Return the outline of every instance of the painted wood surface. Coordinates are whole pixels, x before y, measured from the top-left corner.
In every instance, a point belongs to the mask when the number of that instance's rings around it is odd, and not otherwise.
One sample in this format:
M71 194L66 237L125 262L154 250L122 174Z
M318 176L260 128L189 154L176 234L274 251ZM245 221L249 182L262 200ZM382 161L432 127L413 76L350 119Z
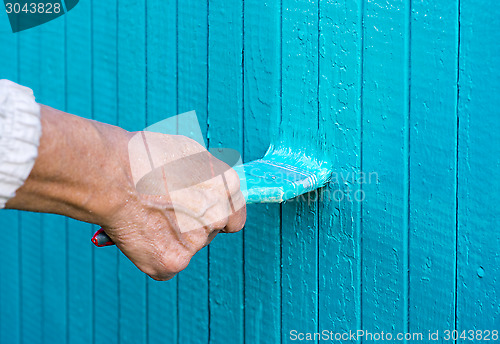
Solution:
M318 1L285 0L282 5L282 105L280 141L302 151L313 149L316 143L306 144L318 127ZM282 338L286 340L291 329L310 332L318 332L318 267L317 263L318 253L318 201L311 199L298 197L282 205L282 301Z
M500 244L500 233L496 230L500 223L499 210L495 209L500 197L500 183L497 177L500 170L500 130L499 113L500 71L497 66L500 60L500 46L493 43L500 38L500 31L493 28L500 26L500 20L497 11L489 11L486 3L478 4L468 0L461 0L460 5L460 36L458 92L458 157L457 200L458 204L457 223L457 313L456 326L458 330L477 330L481 331L500 326L500 309L498 300L500 292L500 254L498 248ZM494 115L487 116L488 112Z
M89 243L93 226L57 216L1 211L0 226L10 239L0 241L0 343L292 343L293 333L327 331L343 333L355 330L423 333L439 330L500 330L500 253L499 215L500 129L500 68L500 11L494 3L457 0L447 2L379 0L184 1L81 1L70 13L42 26L13 35L4 17L0 17L0 76L31 87L40 102L80 115L136 131L174 114L195 110L208 146L239 149L245 162L261 157L272 140L309 154L319 152L332 163L333 179L327 187L281 205L250 205L245 231L234 235L221 235L197 255L187 269L170 282L159 283L146 278L115 247L96 249ZM371 343L360 339L332 340L337 343ZM54 233L60 238L60 245L51 245Z
M409 131L410 146L409 179L410 183L409 218L409 330L413 332L426 332L431 328L442 331L454 329L456 276L456 184L457 168L456 163L457 141L457 87L458 5L453 2L441 2L429 3L413 2L411 11L410 84L410 108ZM442 306L435 306L438 301ZM447 342L442 339L436 342ZM435 39L429 40L430 35Z
M269 139L273 132L273 128L281 115L281 7L279 2L265 2L253 1L244 3L244 146L243 156L246 161L262 158L269 145ZM262 343L266 342L279 343L281 339L281 233L280 205L276 204L251 206L247 208L247 223L244 234L244 313L245 343Z

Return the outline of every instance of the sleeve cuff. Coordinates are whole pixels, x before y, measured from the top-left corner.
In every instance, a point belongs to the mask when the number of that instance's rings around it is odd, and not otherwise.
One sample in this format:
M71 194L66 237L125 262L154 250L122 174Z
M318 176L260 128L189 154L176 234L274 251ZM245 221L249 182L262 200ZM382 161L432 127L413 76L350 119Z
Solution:
M42 130L40 116L40 106L36 102L32 90L7 80L0 80L0 208L4 208L7 201L14 196L17 189L22 186L29 175L34 165L38 152L38 148Z

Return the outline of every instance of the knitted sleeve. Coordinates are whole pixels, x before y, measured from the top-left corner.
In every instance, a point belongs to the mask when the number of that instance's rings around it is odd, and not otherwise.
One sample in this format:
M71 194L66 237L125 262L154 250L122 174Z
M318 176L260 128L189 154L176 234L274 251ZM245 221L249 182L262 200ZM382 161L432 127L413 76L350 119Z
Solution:
M34 165L35 160L38 154L38 147L41 135L40 107L36 102L32 90L7 80L0 80L0 208L4 207L6 202L15 195L16 190L21 187L29 175Z

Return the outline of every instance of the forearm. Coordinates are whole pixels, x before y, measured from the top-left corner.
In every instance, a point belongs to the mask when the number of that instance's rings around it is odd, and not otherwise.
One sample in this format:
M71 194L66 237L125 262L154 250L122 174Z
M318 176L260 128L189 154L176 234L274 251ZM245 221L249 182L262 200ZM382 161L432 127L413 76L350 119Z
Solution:
M110 214L115 214L118 209L114 209L130 194L130 174L125 166L129 166L126 146L128 141L128 133L120 128L89 120L68 114L46 106L41 106L42 135L35 164L28 178L22 187L16 191L16 196L8 201L6 208L60 214L84 221L106 226L110 220Z

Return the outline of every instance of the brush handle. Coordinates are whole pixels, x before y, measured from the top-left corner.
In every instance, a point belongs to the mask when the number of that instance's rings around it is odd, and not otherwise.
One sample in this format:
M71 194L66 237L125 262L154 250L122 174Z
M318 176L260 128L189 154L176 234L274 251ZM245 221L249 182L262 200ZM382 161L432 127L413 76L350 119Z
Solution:
M107 235L103 229L101 227L94 235L91 240L94 245L98 247L102 247L115 245L111 238Z

